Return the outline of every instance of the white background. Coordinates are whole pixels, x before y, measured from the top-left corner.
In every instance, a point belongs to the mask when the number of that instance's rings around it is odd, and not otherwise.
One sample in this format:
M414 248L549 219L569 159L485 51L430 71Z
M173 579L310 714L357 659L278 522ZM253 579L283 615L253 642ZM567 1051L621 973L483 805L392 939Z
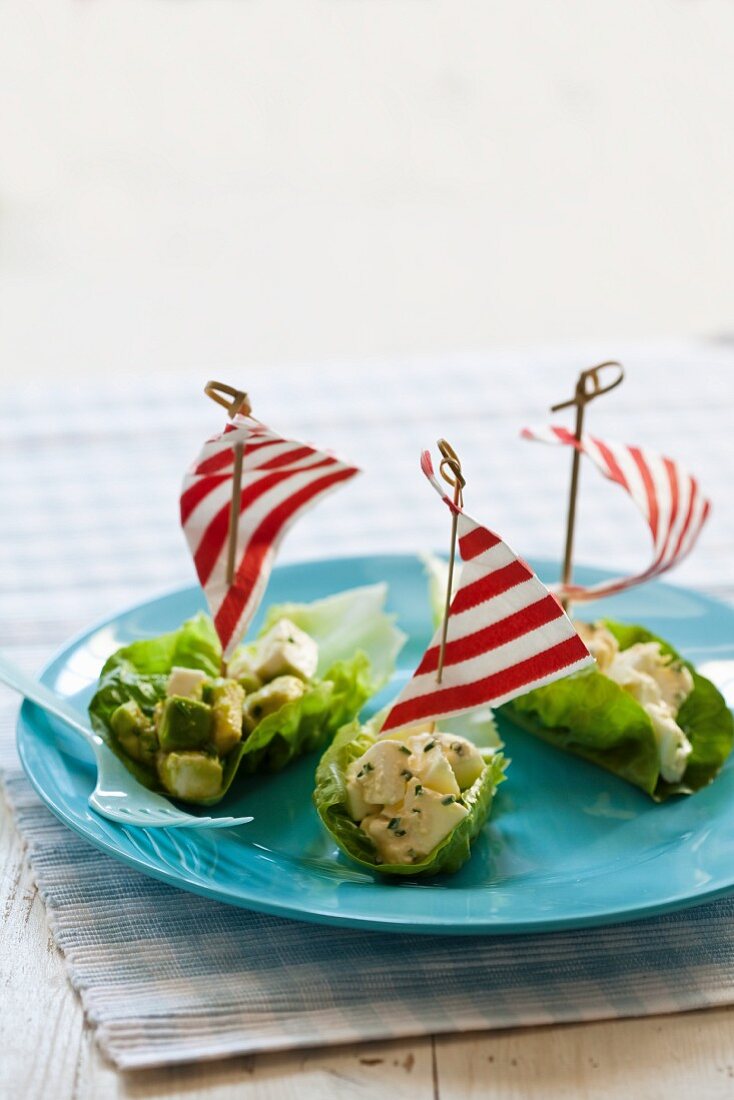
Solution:
M217 365L225 376L244 365L394 356L592 339L612 354L616 340L730 333L734 328L732 281L734 146L734 3L727 0L213 0L2 0L0 12L0 370L6 378L19 372L125 371Z

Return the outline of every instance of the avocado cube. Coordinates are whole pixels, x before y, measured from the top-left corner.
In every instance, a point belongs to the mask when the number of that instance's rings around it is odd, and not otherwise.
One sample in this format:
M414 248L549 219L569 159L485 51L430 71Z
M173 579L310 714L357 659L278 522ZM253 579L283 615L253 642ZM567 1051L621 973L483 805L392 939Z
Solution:
M223 757L241 740L243 720L243 708L245 693L241 685L234 680L222 679L212 683L208 692L208 701L212 708L213 723L212 740L218 754Z
M212 721L212 708L200 701L180 696L172 696L163 703L158 729L158 737L162 750L189 749L202 748L210 742Z
M110 717L110 722L115 739L126 754L140 763L152 764L158 747L158 741L152 721L145 715L135 700L131 699L117 707Z
M239 682L246 693L254 692L263 686L263 681L254 669L254 658L248 647L243 647L235 653L227 668L228 677Z
M175 797L185 800L201 800L216 796L221 791L223 774L222 764L218 758L198 752L171 752L158 754L158 774L163 787Z
M262 719L276 712L288 703L300 698L306 690L306 684L296 676L282 676L275 679L253 694L246 696L243 711L243 727L246 733L252 732Z
M263 685L263 680L253 671L242 670L236 678L238 682L246 693L251 693L260 689Z

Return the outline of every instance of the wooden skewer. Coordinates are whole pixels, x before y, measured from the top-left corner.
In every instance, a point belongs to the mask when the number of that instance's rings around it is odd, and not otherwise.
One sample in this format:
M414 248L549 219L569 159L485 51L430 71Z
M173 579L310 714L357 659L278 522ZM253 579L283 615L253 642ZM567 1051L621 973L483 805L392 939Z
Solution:
M624 369L618 361L605 361L580 373L576 386L574 398L552 406L551 413L572 406L576 407L576 417L574 437L578 445L582 441L585 408L595 398L609 392L620 384L624 378ZM573 553L581 452L577 445L573 450L571 477L567 515L565 549L561 583L565 586L570 585L573 573ZM616 368L618 373L616 378L607 385L601 385L600 373L609 368ZM571 602L570 597L564 596L561 600L564 609L568 614Z
M441 685L443 674L450 608L452 596L458 525L458 510L452 512L448 575L440 647L436 676L436 683ZM442 457L439 471L444 480L453 487L453 502L456 509L463 507L463 492L466 482L462 472L461 463L455 451L445 439L440 439L437 444Z
M226 577L227 586L234 582L236 561L237 541L237 532L241 501L241 486L244 450L242 442L233 445L234 458L232 492L229 517ZM249 415L251 411L251 404L245 392L220 382L208 381L204 388L204 393L227 410L228 416L232 419L238 414Z
M242 443L237 443L234 447L233 481L228 530L228 543L226 577L226 585L232 585L234 578L237 544L237 531L241 501L241 484L244 448Z

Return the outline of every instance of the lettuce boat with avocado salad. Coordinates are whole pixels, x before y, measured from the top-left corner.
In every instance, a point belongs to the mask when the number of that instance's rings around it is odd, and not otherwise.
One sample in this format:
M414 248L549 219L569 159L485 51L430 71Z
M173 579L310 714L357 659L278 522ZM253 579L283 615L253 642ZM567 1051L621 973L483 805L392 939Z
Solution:
M522 728L556 746L599 765L635 785L660 802L676 794L691 794L710 783L718 775L734 744L734 720L720 692L668 643L640 626L605 620L592 625L576 623L578 629L597 662L594 668L534 690L501 707L499 712Z
M210 806L224 797L240 767L247 772L278 771L299 755L315 749L358 713L365 702L389 679L404 637L383 609L388 588L382 584L347 591L309 604L287 604L270 607L258 639L237 649L222 675L222 649L211 619L201 612L172 633L131 643L114 653L106 662L89 709L92 725L140 782L147 787L189 802Z
M489 817L496 788L502 780L506 764L488 711L451 719L451 732L431 729L425 724L380 737L383 714L362 725L355 721L342 728L324 754L317 769L314 804L325 827L345 854L366 868L391 876L429 876L457 871L470 857L472 844ZM489 742L479 750L476 740Z

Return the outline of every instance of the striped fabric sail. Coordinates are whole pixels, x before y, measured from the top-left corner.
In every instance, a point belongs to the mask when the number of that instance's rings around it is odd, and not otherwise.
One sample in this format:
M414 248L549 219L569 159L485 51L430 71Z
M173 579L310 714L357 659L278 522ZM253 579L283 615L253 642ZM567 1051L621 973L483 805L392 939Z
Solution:
M579 444L572 432L563 427L549 426L541 429L524 429L521 436L531 440L576 447L591 459L604 476L622 487L630 496L645 518L652 536L653 558L648 568L641 573L588 586L569 585L561 589L561 593L579 602L610 596L651 579L673 567L691 551L710 512L710 502L703 495L696 479L672 459L638 447L602 441L589 435L583 435Z
M229 657L241 639L262 598L281 539L294 520L330 490L358 474L358 469L308 445L285 439L252 417L239 415L229 422L222 433L208 440L184 479L180 503L181 523L222 644L225 657ZM234 580L229 586L226 579L229 521L234 469L234 445L243 445L240 510Z
M382 728L383 733L422 722L436 720L486 704L496 706L541 685L577 671L594 662L557 600L529 568L500 537L476 522L446 496L433 471L430 455L426 450L421 457L421 469L452 512L458 513L458 549L463 561L458 585L450 606L442 682L436 683L442 629L438 629L414 674L393 705Z

